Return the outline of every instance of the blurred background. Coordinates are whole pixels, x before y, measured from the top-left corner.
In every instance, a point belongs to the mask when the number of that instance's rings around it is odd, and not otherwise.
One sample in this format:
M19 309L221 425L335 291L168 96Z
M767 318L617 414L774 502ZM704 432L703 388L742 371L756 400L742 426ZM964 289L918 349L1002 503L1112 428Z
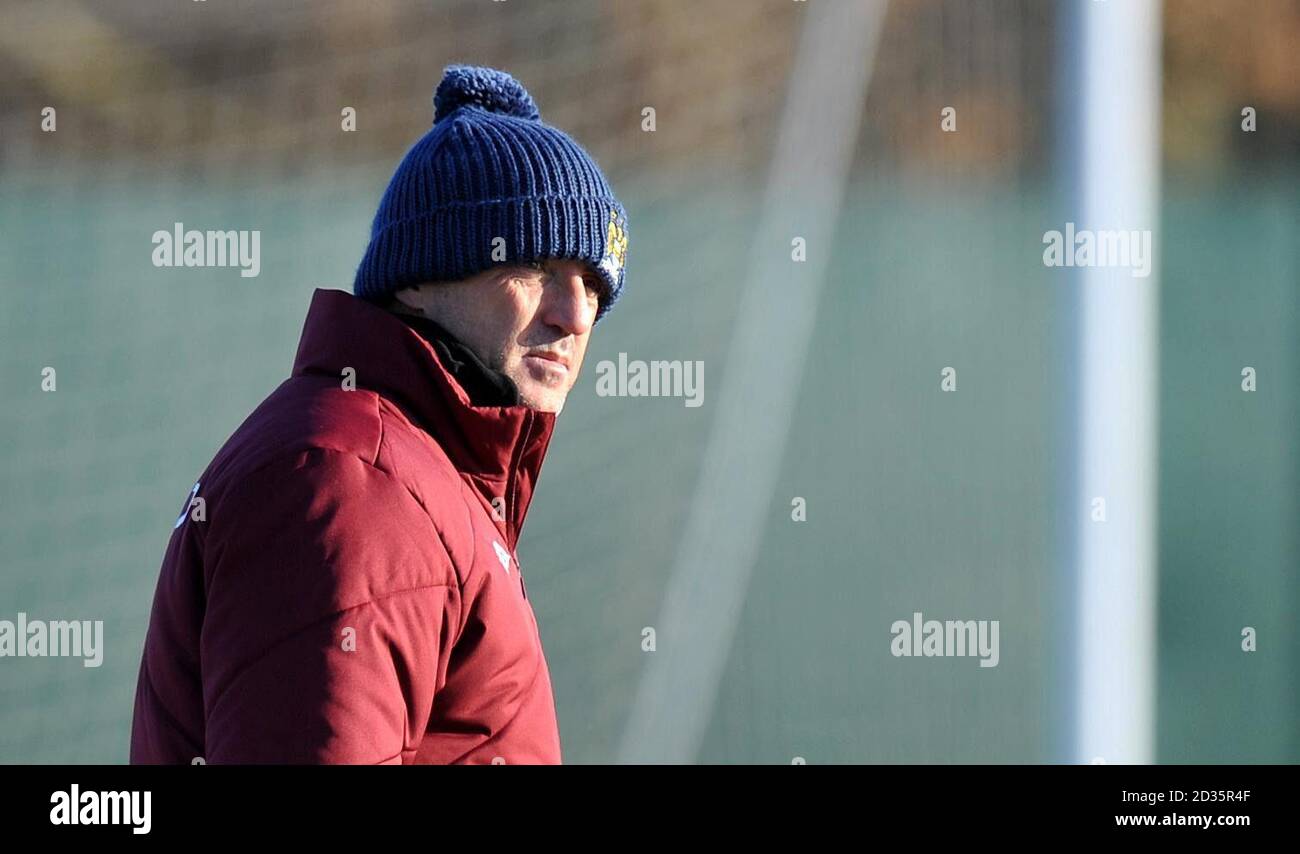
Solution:
M568 131L597 158L629 211L628 290L593 336L587 367L560 421L519 549L552 671L566 762L1082 762L1074 728L1099 704L1124 711L1126 698L1075 690L1081 622L1071 616L1083 509L1069 498L1078 466L1078 331L1068 277L1043 265L1043 233L1075 217L1070 165L1087 133L1077 124L1079 4L1002 0L824 0L314 2L2 0L0 31L0 618L104 620L104 665L85 669L77 659L0 658L0 763L124 763L136 680L157 572L178 506L219 445L288 373L312 289L350 288L377 202L399 157L432 123L432 92L449 62L503 67L527 85L547 121ZM1300 762L1300 457L1300 1L1173 0L1157 6L1155 183L1157 275L1153 431L1151 644L1128 652L1149 661L1150 719L1128 720L1150 746L1139 762ZM261 230L261 273L153 267L151 234L178 221L188 228ZM1000 620L1000 664L986 670L968 658L894 658L889 626L917 611L933 619ZM737 330L777 278L799 289L803 322L763 326L771 349L803 353L777 402L740 384L755 375ZM704 399L597 397L594 364L627 356L704 361ZM827 186L805 268L790 264L790 240L766 240L782 216L778 188L806 172ZM729 468L706 465L738 422L746 455ZM699 561L690 526L704 518L723 544ZM940 370L955 366L959 390L942 393ZM57 392L41 391L42 367L57 368ZM1258 391L1241 391L1242 367L1257 369ZM1240 649L1244 626L1257 630L1258 651ZM828 61L853 79L825 85ZM657 627L657 650L642 650L643 628ZM940 129L943 108L955 108L956 133ZM42 109L53 106L58 129L42 131ZM356 132L340 129L345 107L356 109ZM826 150L830 160L802 163L798 152ZM792 520L793 498L806 500L807 521ZM1256 110L1257 130L1242 131L1244 107ZM697 591L684 611L671 591Z

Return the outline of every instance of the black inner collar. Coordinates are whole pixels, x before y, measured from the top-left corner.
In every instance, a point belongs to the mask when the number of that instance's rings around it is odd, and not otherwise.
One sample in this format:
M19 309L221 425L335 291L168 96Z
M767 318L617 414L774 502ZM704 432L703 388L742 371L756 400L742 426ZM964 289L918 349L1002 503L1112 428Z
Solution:
M487 366L471 349L440 324L427 317L395 312L396 316L424 338L434 347L444 367L465 391L474 406L513 406L521 403L517 387L508 376Z

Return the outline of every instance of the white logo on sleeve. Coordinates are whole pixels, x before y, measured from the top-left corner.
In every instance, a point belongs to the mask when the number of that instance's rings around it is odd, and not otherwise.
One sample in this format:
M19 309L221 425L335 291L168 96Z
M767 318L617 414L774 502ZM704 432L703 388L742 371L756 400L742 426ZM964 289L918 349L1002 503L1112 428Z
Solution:
M509 574L511 558L509 553L499 542L494 540L493 545L495 551L498 559L506 573Z
M186 520L193 506L195 497L197 496L200 486L200 482L196 482L187 497L185 505L180 514L175 521L173 529L179 528Z

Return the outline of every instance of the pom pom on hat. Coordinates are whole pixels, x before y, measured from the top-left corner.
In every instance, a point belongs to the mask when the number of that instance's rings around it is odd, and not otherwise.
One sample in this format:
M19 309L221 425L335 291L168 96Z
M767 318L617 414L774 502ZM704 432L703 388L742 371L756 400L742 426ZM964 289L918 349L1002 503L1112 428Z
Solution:
M434 96L435 124L460 107L475 106L488 111L534 121L540 120L540 113L533 99L522 84L506 72L487 67L463 65L447 66Z

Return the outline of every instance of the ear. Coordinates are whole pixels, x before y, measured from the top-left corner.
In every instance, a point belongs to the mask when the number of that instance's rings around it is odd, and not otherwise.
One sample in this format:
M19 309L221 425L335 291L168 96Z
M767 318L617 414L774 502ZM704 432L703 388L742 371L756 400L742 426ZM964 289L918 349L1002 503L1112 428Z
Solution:
M414 286L395 291L392 296L398 307L403 310L418 314L423 314L423 302L420 286Z

